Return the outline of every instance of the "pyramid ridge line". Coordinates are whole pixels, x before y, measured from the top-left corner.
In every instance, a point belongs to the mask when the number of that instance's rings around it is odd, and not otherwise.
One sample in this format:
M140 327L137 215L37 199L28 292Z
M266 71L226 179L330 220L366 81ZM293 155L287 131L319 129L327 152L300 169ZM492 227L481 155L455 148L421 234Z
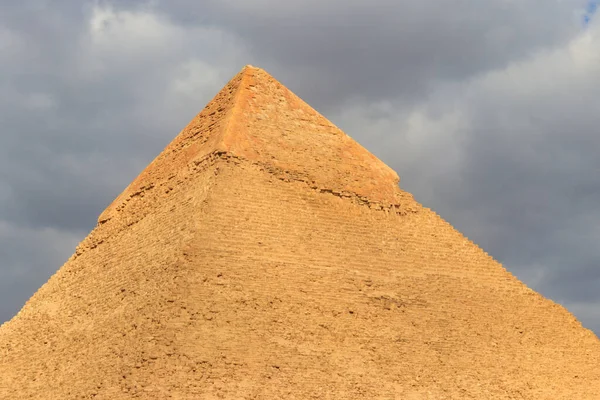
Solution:
M217 146L217 151L227 151L227 138L232 136L233 125L232 122L235 122L241 107L239 104L241 99L241 94L244 89L250 73L249 72L253 70L259 70L249 64L248 64L237 74L240 75L240 80L237 86L233 97L231 109L230 109L224 122L223 135Z

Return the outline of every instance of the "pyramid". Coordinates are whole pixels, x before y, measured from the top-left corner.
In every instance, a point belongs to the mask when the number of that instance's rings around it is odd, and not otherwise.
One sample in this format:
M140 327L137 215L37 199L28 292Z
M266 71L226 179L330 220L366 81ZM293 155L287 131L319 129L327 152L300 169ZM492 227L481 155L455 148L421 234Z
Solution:
M14 318L0 327L0 399L567 399L600 399L600 341L564 308L532 291L441 218L400 188L398 175L263 70L248 65L242 69L100 216L96 227L77 248L75 253L33 296Z

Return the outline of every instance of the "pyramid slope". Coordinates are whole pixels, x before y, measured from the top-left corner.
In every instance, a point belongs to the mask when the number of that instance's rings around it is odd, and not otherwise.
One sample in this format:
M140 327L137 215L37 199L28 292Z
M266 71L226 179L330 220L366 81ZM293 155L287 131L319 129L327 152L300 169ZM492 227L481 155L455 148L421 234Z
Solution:
M292 168L268 168L264 159L236 148L237 140L227 141L238 116L238 104L225 113L221 143L230 150L209 151L180 164L164 163L165 167L182 167L166 172L157 168L157 161L108 209L110 213L80 245L76 253L30 300L15 318L0 327L0 398L62 399L67 398L123 399L267 398L546 399L593 399L600 390L600 342L563 308L527 288L495 261L431 211L421 206L396 186L394 197L399 203L387 208L365 196L328 189L290 172ZM292 166L295 161L278 158Z

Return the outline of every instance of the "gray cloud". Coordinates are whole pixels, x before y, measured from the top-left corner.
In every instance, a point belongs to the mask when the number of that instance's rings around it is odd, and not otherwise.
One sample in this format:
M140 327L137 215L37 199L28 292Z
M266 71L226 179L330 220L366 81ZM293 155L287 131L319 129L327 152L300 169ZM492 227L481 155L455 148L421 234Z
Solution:
M563 44L577 34L578 26L573 23L572 4L531 0L516 2L497 1L479 2L460 0L445 2L380 0L375 3L336 0L322 1L211 1L199 3L189 0L157 1L157 8L178 22L189 25L198 23L217 24L237 33L261 64L297 90L301 96L307 96L318 109L331 110L354 97L369 101L385 98L403 99L409 103L433 90L440 81L457 81L497 68L541 50Z

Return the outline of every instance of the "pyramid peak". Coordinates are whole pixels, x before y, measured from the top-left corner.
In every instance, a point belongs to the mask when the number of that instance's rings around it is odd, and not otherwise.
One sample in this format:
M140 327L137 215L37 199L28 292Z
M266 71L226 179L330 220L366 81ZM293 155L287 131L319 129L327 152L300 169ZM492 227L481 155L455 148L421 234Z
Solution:
M240 70L238 74L244 75L247 74L253 74L259 72L264 73L266 78L267 77L273 79L271 75L263 69L259 67L249 64L247 64ZM235 79L235 78L236 77L232 78Z
M398 203L399 189L399 177L395 172L263 69L247 64L227 84L127 189L116 201L117 203L144 187L156 185L156 180L163 181L168 176L187 173L188 165L215 153L236 157L261 165L281 175L294 176L312 186L366 199L389 206ZM108 209L116 207L116 203Z
M222 149L233 155L257 162L265 163L277 168L307 175L315 182L321 181L327 188L356 193L384 203L394 203L399 181L398 175L391 169L266 71L260 68L248 65L238 74L239 84L233 102L231 117L221 143ZM352 181L348 180L351 175Z

